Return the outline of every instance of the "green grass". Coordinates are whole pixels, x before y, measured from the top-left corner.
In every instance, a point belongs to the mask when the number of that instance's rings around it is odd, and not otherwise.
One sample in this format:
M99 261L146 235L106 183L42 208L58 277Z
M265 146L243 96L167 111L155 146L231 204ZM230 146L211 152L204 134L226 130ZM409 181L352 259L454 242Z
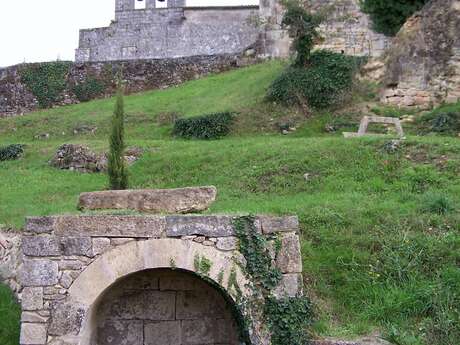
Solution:
M323 132L324 124L332 118L331 114L317 114L304 121L296 133L285 137L268 130L254 119L276 122L286 114L296 116L296 111L262 103L265 89L282 68L280 63L272 62L188 83L181 87L126 97L128 113L127 132L128 145L145 147L147 153L129 170L132 188L163 188L205 185L215 185L218 189L218 201L210 208L209 213L250 213L297 214L301 222L304 275L308 293L315 302L318 320L313 330L319 335L349 338L379 330L397 345L456 345L459 336L460 275L458 265L460 261L460 142L456 137L410 137L394 154L384 151L385 138L367 138L350 140ZM24 225L24 216L75 213L77 198L80 192L106 189L108 181L103 174L84 174L53 169L46 164L58 147L65 142L83 143L98 151L108 149L107 131L114 100L109 99L44 111L18 118L0 120L1 144L21 142L26 144L26 154L21 160L0 163L0 223L18 228ZM170 126L159 126L154 119L161 112L177 111L188 116L223 110L239 110L245 118L237 134L219 141L174 140L169 137ZM70 129L80 123L97 125L100 130L93 136L70 135ZM51 133L50 140L32 140L33 136L42 132ZM11 303L11 297L2 296L0 303ZM11 345L16 344L0 338L0 344ZM0 312L0 324L7 321ZM303 176L310 173L308 181Z
M0 283L0 343L6 345L17 345L19 342L19 329L20 307L16 302L10 290L4 285Z

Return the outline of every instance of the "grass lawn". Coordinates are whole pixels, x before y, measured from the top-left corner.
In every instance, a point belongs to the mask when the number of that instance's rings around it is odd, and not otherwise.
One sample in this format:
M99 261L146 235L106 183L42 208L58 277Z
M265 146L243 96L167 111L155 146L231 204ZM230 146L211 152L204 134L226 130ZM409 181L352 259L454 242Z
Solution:
M316 306L316 322L313 330L317 335L351 338L378 330L396 345L456 345L460 335L459 317L460 291L460 178L460 141L456 138L431 136L421 137L411 136L393 153L385 149L386 138L369 138L346 140L339 136L322 132L324 121L332 115L316 116L306 120L295 134L284 136L256 128L250 114L263 121L281 118L296 111L262 103L265 90L283 66L280 62L272 62L191 82L177 88L127 96L127 145L143 147L147 153L129 170L132 188L163 188L205 185L215 185L218 189L218 201L210 208L209 213L247 213L298 214L301 223L304 278L308 292ZM78 193L105 189L108 181L104 175L55 170L46 164L58 147L66 142L83 143L98 151L106 150L109 121L113 106L113 98L43 111L19 118L0 120L0 145L19 142L27 145L25 156L19 160L0 163L0 223L19 229L24 225L24 216L75 213ZM170 125L160 125L156 119L160 113L175 112L187 116L225 110L239 111L244 118L236 134L218 141L185 141L169 138ZM0 287L0 329L10 329L12 333L0 333L0 344L17 345L17 310L5 315L2 308L13 303L5 289ZM73 135L73 128L81 124L98 126L95 135ZM34 135L50 133L50 140L34 140Z

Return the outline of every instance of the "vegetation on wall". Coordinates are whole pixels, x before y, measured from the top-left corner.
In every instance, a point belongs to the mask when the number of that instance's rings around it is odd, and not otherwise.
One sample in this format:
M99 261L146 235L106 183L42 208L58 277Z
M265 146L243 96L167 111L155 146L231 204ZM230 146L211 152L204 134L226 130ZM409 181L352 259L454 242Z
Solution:
M21 80L37 99L40 107L45 108L51 107L56 102L60 99L62 93L66 87L66 78L72 63L68 62L57 61L55 62L50 62L27 65L25 65L20 69Z
M5 345L17 345L19 342L19 333L20 307L12 293L10 289L4 284L0 283L0 344Z
M110 150L108 156L108 172L110 188L113 190L122 190L128 188L128 175L124 155L125 146L124 139L124 104L121 86L117 93L115 109L112 119L112 132L110 138Z
M174 124L173 135L181 138L190 139L217 139L228 135L231 129L235 116L235 114L230 112L223 112L219 113L214 113L196 117L177 119Z
M97 79L93 77L88 77L87 79L79 83L75 84L72 88L73 93L75 94L77 98L80 102L85 102L97 98L103 94L106 87L104 83Z
M361 0L361 7L364 12L370 15L375 30L388 36L393 36L397 33L408 18L417 11L421 9L429 0Z

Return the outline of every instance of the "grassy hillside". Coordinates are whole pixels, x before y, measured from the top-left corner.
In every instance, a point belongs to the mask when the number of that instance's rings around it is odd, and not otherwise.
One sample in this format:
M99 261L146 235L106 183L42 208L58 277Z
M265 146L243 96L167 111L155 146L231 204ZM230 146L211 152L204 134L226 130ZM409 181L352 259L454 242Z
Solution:
M188 83L177 88L126 97L128 145L143 147L147 152L130 170L132 188L162 188L203 185L216 185L220 194L209 213L252 213L297 214L301 221L305 284L317 308L317 321L313 330L317 335L349 338L379 330L388 339L399 345L455 345L459 337L460 263L460 143L458 138L410 136L395 152L387 149L385 138L344 139L338 134L328 134L323 131L324 123L332 118L333 114L312 114L294 134L283 136L269 130L278 119L298 115L297 111L263 103L264 90L283 67L279 62L272 62ZM20 142L26 144L26 154L21 160L0 163L0 223L20 229L26 215L42 215L77 212L75 206L80 192L106 189L107 179L103 174L86 174L57 170L48 166L47 162L62 142L83 143L98 151L106 150L108 146L106 135L114 101L109 99L34 113L20 118L0 120L0 145ZM158 117L173 112L188 116L224 110L241 112L237 133L220 141L184 141L170 138L170 124L158 121ZM99 127L94 135L73 135L73 129L81 124ZM1 311L2 306L9 303L10 297L0 292L0 330L7 318ZM17 345L16 336L0 333L0 344ZM50 140L34 140L34 136L49 132Z

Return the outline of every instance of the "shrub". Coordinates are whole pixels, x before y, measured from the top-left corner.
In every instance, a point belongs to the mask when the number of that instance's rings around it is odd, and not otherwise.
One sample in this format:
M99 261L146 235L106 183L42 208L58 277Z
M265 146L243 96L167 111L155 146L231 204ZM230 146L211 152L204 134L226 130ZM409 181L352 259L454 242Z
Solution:
M451 112L431 113L426 114L420 119L419 124L421 128L422 132L432 132L441 134L452 135L457 135L460 131L460 112L452 111Z
M55 61L57 62L38 63L40 64L27 65L20 70L21 80L33 94L37 99L40 107L44 108L51 107L54 103L58 101L67 84L66 79L71 63L69 62L65 62Z
M112 132L110 138L110 151L108 157L108 171L110 186L112 190L122 190L128 188L128 177L123 153L125 148L124 139L124 105L122 92L120 87L117 94L115 109L112 121Z
M24 152L24 146L20 144L13 144L5 147L0 147L0 161L13 160L15 160L21 157Z
M72 89L73 93L76 95L77 99L81 102L85 102L94 99L104 93L105 87L104 83L94 78L89 78L84 81L80 83L75 85Z
M356 71L359 61L352 57L323 50L312 53L310 60L310 64L308 68L289 67L273 82L268 91L267 98L270 101L278 102L288 106L297 105L308 105L315 108L323 108L340 102L351 88L353 83L354 72Z
M234 113L228 112L221 113L210 114L198 117L179 119L175 121L173 132L175 136L188 139L217 139L229 134L234 120Z
M414 13L422 8L424 4L430 0L361 0L361 7L364 12L370 15L375 30L388 36L394 36L399 30L408 18Z

